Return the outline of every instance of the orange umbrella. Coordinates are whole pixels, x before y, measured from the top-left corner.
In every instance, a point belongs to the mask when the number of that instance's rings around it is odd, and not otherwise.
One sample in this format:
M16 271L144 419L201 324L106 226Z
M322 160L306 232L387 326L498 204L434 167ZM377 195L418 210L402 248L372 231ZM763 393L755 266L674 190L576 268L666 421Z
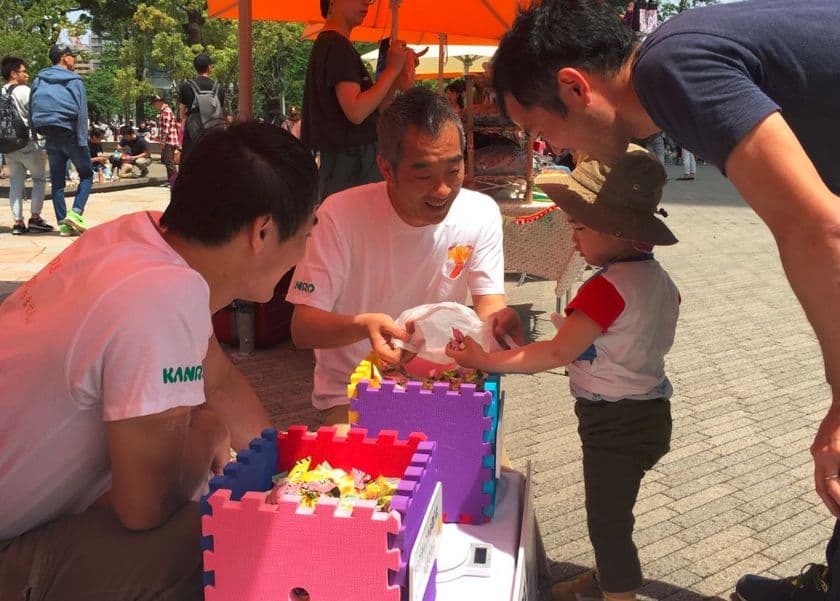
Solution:
M442 34L426 31L420 31L410 30L400 27L398 34L399 39L406 41L409 45L424 46L438 45L440 41L440 36L444 35L447 43L461 45L497 45L499 40L471 36ZM351 30L350 40L358 42L377 42L386 37L390 37L389 28L382 28L358 26ZM323 21L306 23L301 38L314 41L324 25Z
M399 23L398 38L414 43L436 43L438 33L447 33L450 43L467 44L488 44L497 42L511 26L519 8L524 8L530 4L530 0L401 0L398 5ZM252 0L252 19L312 23L323 22L318 0ZM368 11L367 17L360 27L389 34L392 20L391 4L394 0L375 0ZM210 17L237 19L240 12L237 0L208 0L208 13ZM413 40L403 37L403 31L433 36L432 39ZM462 36L456 43L454 36ZM379 34L376 39L386 37Z

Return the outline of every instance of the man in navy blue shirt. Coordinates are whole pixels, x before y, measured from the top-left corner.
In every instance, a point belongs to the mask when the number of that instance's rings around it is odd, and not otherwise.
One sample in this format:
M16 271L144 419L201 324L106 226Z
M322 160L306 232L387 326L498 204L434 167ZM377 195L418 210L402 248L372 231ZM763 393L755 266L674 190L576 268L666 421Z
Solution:
M555 148L575 148L608 163L620 157L630 138L646 138L662 130L675 142L720 168L774 234L788 279L804 308L820 342L833 399L812 446L817 492L834 515L840 518L840 320L836 316L840 298L840 153L837 149L840 138L840 6L836 0L812 0L792 6L789 0L758 0L693 9L669 20L639 44L633 33L618 20L610 3L593 0L545 0L521 14L501 42L493 63L493 84L505 112L528 133L542 136ZM840 530L839 521L827 550L828 566L811 566L802 576L778 581L750 575L740 580L735 591L743 601L840 598Z

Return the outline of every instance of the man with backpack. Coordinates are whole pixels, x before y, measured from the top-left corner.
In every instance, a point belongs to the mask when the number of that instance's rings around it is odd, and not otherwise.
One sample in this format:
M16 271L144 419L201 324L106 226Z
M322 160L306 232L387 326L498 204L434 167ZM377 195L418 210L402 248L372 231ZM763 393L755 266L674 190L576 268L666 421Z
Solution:
M10 182L9 196L14 222L11 234L18 235L33 232L48 232L55 229L40 216L45 196L45 176L46 154L35 138L29 134L29 110L30 90L27 84L29 78L26 65L22 59L12 56L5 56L0 63L0 71L5 82L0 93L0 149L5 155L5 160L8 165ZM28 225L24 222L23 210L24 183L27 169L31 173L33 184Z
M53 203L62 236L78 235L88 228L82 215L92 187L93 172L88 145L88 111L85 87L80 76L75 73L75 57L78 53L65 44L58 43L50 47L49 56L53 66L40 70L32 87L31 110L31 125L33 130L44 137L49 164ZM64 190L66 182L68 158L75 166L80 179L72 210L67 211Z
M212 59L207 53L199 53L192 62L198 76L193 79L186 80L179 89L180 107L180 118L184 128L182 151L182 160L186 157L199 138L208 130L225 125L223 108L224 104L224 94L219 83L210 77L212 66Z

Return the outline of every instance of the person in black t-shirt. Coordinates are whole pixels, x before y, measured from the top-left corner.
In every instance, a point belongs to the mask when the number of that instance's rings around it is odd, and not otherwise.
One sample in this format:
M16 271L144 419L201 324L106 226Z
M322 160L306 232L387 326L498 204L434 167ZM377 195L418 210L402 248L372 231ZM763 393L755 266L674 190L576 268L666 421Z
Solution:
M390 104L397 88L406 89L413 84L413 68L408 74L403 71L408 56L414 62L413 53L403 42L396 42L389 48L385 68L375 84L349 38L352 29L361 24L367 13L369 2L362 0L321 0L321 10L326 22L312 49L307 69L304 91L301 139L308 148L321 154L319 175L322 198L346 188L382 180L376 162L376 121L378 109Z
M198 107L195 103L195 93L187 80L181 84L179 91L179 118L183 129L182 158L186 156L193 147L195 140L187 125L187 120L190 115L198 112ZM197 74L193 80L200 91L211 91L217 82L210 77L213 63L211 57L205 53L200 53L194 58L193 65ZM218 91L219 104L224 107L224 92L220 87Z
M641 43L615 17L610 4L591 0L546 0L519 15L500 44L494 60L494 83L508 115L529 133L542 133L554 146L577 148L610 164L617 159L631 137L644 138L662 130L677 144L719 167L772 231L789 280L820 341L833 399L812 443L816 491L835 516L840 517L840 320L836 319L840 298L840 157L836 149L840 134L840 13L837 0L811 0L792 6L789 0L757 0L691 9L665 22ZM778 580L746 575L735 590L741 601L840 599L840 520L827 549L828 566L812 565L799 577Z
M142 137L137 135L131 126L123 126L120 131L121 137L111 161L120 178L128 178L145 177L148 172L148 167L151 163L150 151L146 140Z

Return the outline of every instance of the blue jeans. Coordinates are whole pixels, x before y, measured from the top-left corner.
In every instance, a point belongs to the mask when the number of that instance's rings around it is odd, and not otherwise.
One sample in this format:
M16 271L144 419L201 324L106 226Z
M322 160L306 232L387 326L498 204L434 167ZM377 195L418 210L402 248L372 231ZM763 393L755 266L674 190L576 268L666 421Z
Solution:
M88 147L78 146L74 134L67 132L71 135L56 137L47 137L45 145L48 157L52 190L52 199L56 217L58 223L62 223L67 214L64 189L66 184L67 164L68 159L74 164L78 172L80 180L73 204L73 209L77 214L82 214L90 193L93 181L93 170Z

